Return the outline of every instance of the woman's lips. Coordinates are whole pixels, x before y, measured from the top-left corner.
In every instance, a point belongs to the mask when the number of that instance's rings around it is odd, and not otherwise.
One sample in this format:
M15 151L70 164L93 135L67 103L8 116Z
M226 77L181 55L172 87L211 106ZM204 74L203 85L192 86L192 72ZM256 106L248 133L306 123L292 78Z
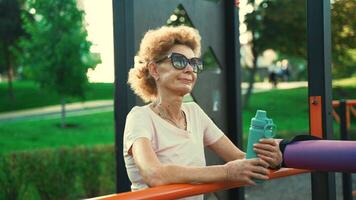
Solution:
M181 79L177 79L184 83L191 83L194 81L192 79L180 78Z

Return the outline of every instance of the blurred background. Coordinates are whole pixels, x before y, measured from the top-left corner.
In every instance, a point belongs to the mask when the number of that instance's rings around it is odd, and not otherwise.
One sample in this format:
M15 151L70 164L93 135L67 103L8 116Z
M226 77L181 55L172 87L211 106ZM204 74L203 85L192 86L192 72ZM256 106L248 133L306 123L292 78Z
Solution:
M0 0L0 199L72 199L85 198L114 193L115 189L114 126L113 104L114 80L113 22L112 9L112 1L76 0ZM309 130L308 112L307 69L306 0L241 0L239 9L241 54L243 107L243 131L245 136L248 132L250 120L257 109L266 109L278 126L277 138L289 138L299 134L308 134ZM333 99L356 99L356 0L334 0L331 4ZM166 19L166 25L174 26L182 24L193 26L184 7L180 4ZM219 72L219 64L213 50L202 52L205 69ZM350 107L349 137L356 140L356 108ZM339 139L338 108L334 109L334 138ZM208 0L212 3L222 3L218 0ZM187 97L187 102L194 99Z

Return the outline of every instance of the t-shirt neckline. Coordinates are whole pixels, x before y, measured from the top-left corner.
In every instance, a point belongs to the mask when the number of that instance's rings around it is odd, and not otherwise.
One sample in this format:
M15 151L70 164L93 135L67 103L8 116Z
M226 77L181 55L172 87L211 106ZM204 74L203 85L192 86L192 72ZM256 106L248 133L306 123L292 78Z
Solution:
M149 111L151 114L151 115L160 120L161 120L166 127L176 129L174 130L179 130L180 132L184 132L184 134L186 134L190 132L190 126L188 113L186 111L184 104L182 104L182 110L184 113L186 120L187 125L186 130L179 128L172 124L167 121L160 116L151 109L150 104L149 104L145 106Z

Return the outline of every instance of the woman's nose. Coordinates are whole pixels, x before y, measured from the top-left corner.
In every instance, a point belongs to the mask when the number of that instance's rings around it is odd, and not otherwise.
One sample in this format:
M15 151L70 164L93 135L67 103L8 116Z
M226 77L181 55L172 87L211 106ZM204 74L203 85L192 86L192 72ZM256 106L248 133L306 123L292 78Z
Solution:
M193 72L194 70L193 66L192 65L188 63L184 70L186 73L186 71Z

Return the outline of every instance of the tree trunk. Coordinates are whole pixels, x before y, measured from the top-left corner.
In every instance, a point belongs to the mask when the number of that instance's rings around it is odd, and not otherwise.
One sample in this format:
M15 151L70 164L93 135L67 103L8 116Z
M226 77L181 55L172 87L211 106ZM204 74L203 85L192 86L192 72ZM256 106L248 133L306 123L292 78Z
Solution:
M13 77L13 72L14 74L13 68L11 63L10 54L8 47L8 45L4 45L4 52L5 60L5 64L7 68L8 87L8 94L11 100L13 100L15 99L13 89L13 83L12 85Z
M251 70L249 70L250 74L249 72L248 87L246 93L244 97L243 104L243 108L247 108L249 105L249 100L252 93L252 92L254 85L255 80L255 76L257 69L257 56L258 58L257 50L253 47L252 46L253 60L253 65Z
M66 124L65 120L66 116L65 105L65 99L63 96L61 99L61 126L62 128L66 128Z

